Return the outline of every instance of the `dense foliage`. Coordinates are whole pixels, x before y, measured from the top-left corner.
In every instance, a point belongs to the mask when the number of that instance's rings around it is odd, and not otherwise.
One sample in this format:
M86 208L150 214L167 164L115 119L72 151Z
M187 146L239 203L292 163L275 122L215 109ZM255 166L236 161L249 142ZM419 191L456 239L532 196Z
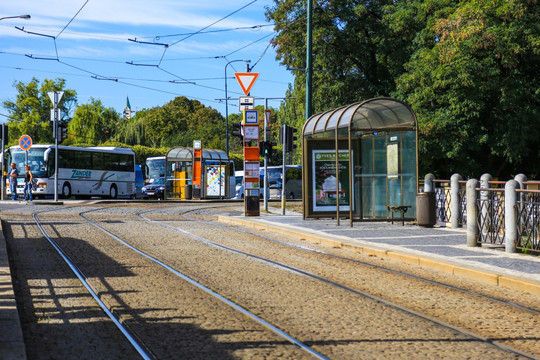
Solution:
M389 1L328 0L313 2L313 113L374 97L391 95L407 102L417 113L420 130L420 173L433 172L442 178L459 171L464 176L477 176L488 171L495 176L508 177L522 171L531 177L540 176L540 165L536 159L540 156L539 77L538 69L540 48L539 3L531 0L476 0L472 1L426 0ZM267 13L268 18L276 23L278 34L274 41L279 61L291 68L305 68L306 0L286 0L277 2ZM300 72L289 95L296 100L287 101L285 117L302 115L305 95L305 74ZM302 116L287 121L303 123ZM295 108L293 116L286 114Z
M420 175L430 172L445 178L458 171L465 177L477 177L486 172L496 177L507 178L521 172L532 178L540 177L540 71L540 7L537 0L313 0L312 24L313 32L313 113L380 96L393 96L408 103L417 114L419 126L419 149ZM162 149L177 146L191 146L194 140L203 140L203 147L226 150L225 120L216 110L184 97L179 97L162 106L141 110L131 119L122 118L112 109L103 107L99 100L91 99L89 104L76 105L76 92L65 88L65 80L46 80L40 85L36 79L27 84L17 83L18 99L3 101L9 113L10 143L15 143L22 133L31 135L35 142L53 142L52 131L49 119L51 104L46 91L65 90L61 105L63 120L69 121L67 144L97 145L109 141ZM287 98L279 110L271 112L271 141L278 143L279 126L285 123L301 131L305 119L306 47L306 0L274 0L274 6L267 8L267 19L274 23L277 34L273 40L278 60L296 73L295 80L285 94ZM240 114L232 113L229 117L229 152L232 158L242 156L240 140L232 135L233 123L240 122ZM299 163L301 156L300 141L298 147L289 163ZM279 152L271 164L281 164ZM260 119L264 119L262 107L258 107Z

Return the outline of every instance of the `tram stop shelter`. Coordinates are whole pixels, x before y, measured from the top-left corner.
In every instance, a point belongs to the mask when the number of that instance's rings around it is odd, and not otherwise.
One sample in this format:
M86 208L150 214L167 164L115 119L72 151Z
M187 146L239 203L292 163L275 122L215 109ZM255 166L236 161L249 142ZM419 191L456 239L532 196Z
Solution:
M220 199L229 198L235 194L234 190L235 184L234 176L235 172L234 165L223 150L205 149L197 151L192 148L184 147L174 147L167 153L165 165L166 175L165 199Z
M403 211L405 220L413 220L416 216L416 198L418 186L418 142L416 117L413 111L401 101L390 98L375 98L326 111L312 116L306 122L302 130L303 160L303 218L336 218L339 225L340 218L348 218L352 227L353 221L386 220L393 218L393 211L397 209Z

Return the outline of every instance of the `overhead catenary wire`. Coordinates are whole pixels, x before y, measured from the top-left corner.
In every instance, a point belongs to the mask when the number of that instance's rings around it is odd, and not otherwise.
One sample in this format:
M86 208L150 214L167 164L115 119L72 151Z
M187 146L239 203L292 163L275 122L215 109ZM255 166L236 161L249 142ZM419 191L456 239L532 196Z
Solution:
M203 78L189 79L182 76L161 66L157 68L162 72L175 78L174 80L144 79L140 79L133 77L128 77L116 76L113 74L104 75L98 71L92 71L88 67L75 65L67 60L87 61L116 63L120 64L125 62L109 60L101 60L88 58L60 56L58 50L57 41L57 37L71 32L66 30L82 10L90 2L87 0L79 10L62 29L56 36L30 31L23 28L19 29L29 34L47 37L53 39L54 47L56 56L29 55L25 54L28 57L35 60L55 60L60 64L70 67L85 74L90 78L101 81L105 80L127 85L179 96L187 96L184 94L179 94L174 91L167 91L163 89L157 89L147 86L143 86L133 83L134 81L159 82L174 84L195 86L217 91L223 91L222 88L206 86L198 82L215 79L216 80L220 78ZM182 38L171 44L174 45L192 36L207 33L229 31L241 29L259 29L265 26L272 26L272 24L264 25L258 25L219 30L205 31L210 27L255 3L258 0L254 0L207 26L197 31L187 34ZM164 52L158 62L160 66L166 61L179 61L197 59L213 59L222 58L226 59L226 56L221 56L199 57L166 59ZM229 54L233 54L255 44L273 34L273 32L242 47ZM215 101L198 97L188 96L191 98L213 102ZM62 73L71 76L86 76L84 75ZM261 59L269 46L267 46L263 54L257 62ZM170 34L173 35L183 35L185 34ZM141 62L138 66L144 66ZM19 70L25 70L20 67ZM135 65L135 62L130 63Z

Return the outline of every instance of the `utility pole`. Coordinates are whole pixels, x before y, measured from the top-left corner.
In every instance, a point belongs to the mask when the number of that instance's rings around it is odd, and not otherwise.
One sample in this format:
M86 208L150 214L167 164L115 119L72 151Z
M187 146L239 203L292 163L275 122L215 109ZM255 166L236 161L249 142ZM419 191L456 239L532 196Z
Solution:
M59 134L58 123L60 119L60 113L58 107L59 103L63 97L64 91L49 91L48 95L50 99L53 104L53 109L51 109L51 121L53 121L53 126L55 138L55 170L54 201L57 202L58 200L58 140L61 134Z
M311 117L312 107L312 77L313 73L312 64L312 0L308 0L307 5L307 34L306 59L306 91L305 114L305 119L307 120Z

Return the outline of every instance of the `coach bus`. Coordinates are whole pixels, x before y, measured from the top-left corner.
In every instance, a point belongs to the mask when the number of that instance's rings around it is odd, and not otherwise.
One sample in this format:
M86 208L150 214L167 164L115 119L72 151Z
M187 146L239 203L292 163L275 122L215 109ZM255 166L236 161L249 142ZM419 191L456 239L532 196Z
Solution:
M81 147L59 146L58 163L58 195L67 198L74 196L96 196L113 198L122 197L134 197L136 192L135 185L135 154L131 149L111 147L91 147L85 148ZM27 151L23 150L18 146L10 147L8 151L8 161L5 166L8 171L11 163L15 163L19 173L17 188L17 194L22 195L24 186L25 164L29 164L34 178L32 193L35 198L44 198L54 195L55 169L55 145L34 145ZM6 192L11 197L11 192L8 184ZM6 180L9 185L9 179Z
M165 170L166 156L158 156L156 157L151 157L147 158L145 164L144 168L145 184L149 184L158 179L165 176Z

